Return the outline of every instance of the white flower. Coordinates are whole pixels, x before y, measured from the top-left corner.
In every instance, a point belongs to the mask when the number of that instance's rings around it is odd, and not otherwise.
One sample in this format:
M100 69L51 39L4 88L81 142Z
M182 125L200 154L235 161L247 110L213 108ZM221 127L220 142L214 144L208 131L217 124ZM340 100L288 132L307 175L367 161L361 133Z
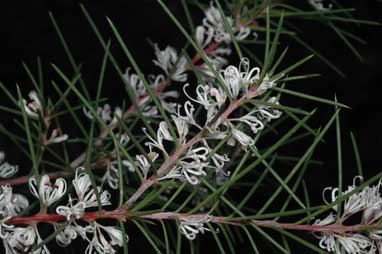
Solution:
M276 86L277 85L276 81L283 77L283 75L278 76L276 79L273 79L271 80L268 74L266 74L262 81L260 85L256 84L256 89L252 91L248 94L248 97L253 98L251 97L256 97L262 95L270 89Z
M115 108L113 113L112 109L111 111L111 106L108 104L106 104L102 107L98 107L96 111L97 116L99 116L102 120L105 123L110 125L118 122L118 121L117 117L122 118L122 112L120 108L118 107ZM83 107L83 111L86 117L90 119L92 119L94 118L93 114L90 109L89 111L87 108Z
M107 165L107 169L104 176L103 175L102 181L107 181L108 185L113 189L117 190L119 187L119 180L118 161L116 160L114 160ZM134 168L131 163L127 160L122 160L122 166L123 168L127 168L130 172L134 172L135 169Z
M260 119L262 119L268 122L272 121L271 120L279 118L282 114L283 113L279 110L272 108L273 105L279 105L279 102L278 102L276 97L271 97L267 100L267 104L270 104L268 105L259 105L256 111L258 114Z
M164 146L163 141L165 140L170 141L174 141L167 124L165 121L159 122L159 129L158 127L156 138L151 137L146 131L146 129L143 129L150 141L145 143L146 146L149 146L151 152L155 148L160 150L167 156L169 156ZM171 116L174 122L177 129L179 142L183 144L186 142L186 137L189 131L188 120L189 117L192 117L192 123L196 124L193 119L192 114L194 109L192 108L186 108L187 117L176 115Z
M6 253L8 254L30 253L35 254L50 254L50 252L45 245L38 249L33 252L30 252L31 247L38 244L42 242L42 240L38 232L37 226L29 226L25 228L19 227L12 228L8 228L7 231L9 231L3 239L3 243Z
M344 233L342 234L329 231L325 231L318 234L314 234L319 240L320 238L319 246L323 249L327 250L329 252L341 253L356 254L366 253L365 250L371 246L371 240L365 236L358 233ZM333 224L336 222L336 216L331 213L323 220L318 219L312 224L315 226L325 226Z
M76 239L78 235L76 230L76 226L70 224L66 226L65 227L56 237L56 241L60 246L65 247L69 245L72 241L72 240ZM57 232L58 228L55 224L55 229Z
M124 75L123 76L127 82L130 87L132 88L135 93L136 97L141 97L145 96L147 92L146 91L145 87L142 81L137 74L133 73L134 74L129 74L130 68L127 68ZM142 103L146 102L144 101L140 102Z
M48 207L53 203L57 201L65 194L67 187L66 181L62 178L55 179L55 183L53 188L50 179L51 178L47 175L43 175L40 180L39 185L38 187L37 185L37 181L35 177L31 177L29 180L29 187L32 194L33 195L37 198L39 198L42 202L44 204Z
M181 157L173 168L164 176L158 179L160 180L169 179L177 179L189 181L188 182L193 185L196 185L200 183L200 177L208 175L205 171L206 168L209 167L209 163L207 161L207 156L209 152L208 148L202 147L198 147L196 148L192 148L187 151L186 154Z
M75 204L73 202L77 200L72 199L70 195L69 196L69 202L68 206L58 206L56 209L57 214L61 215L66 217L67 221L70 221L72 218L79 219L83 217L85 213L86 204L82 201L78 202Z
M372 245L370 249L370 254L380 254L382 251L382 230L374 230L370 232L370 238L373 240Z
M188 125L187 121L186 121L180 117L173 115L171 116L174 122L177 129L178 134L178 138L179 142L184 144L186 141L186 137L188 133L189 129L189 125Z
M341 253L352 254L360 254L367 253L366 251L372 244L370 240L366 236L356 233L348 233L343 235L335 233L324 233L318 245L323 249L327 250L329 252Z
M232 134L235 139L245 148L245 147L252 146L254 143L254 139L249 136L235 127L231 124L230 125L232 130Z
M10 229L9 228L9 232L3 240L4 247L6 251L7 254L11 254L24 253L28 251L31 246L32 246L36 239L36 233L33 228L30 226L26 228L24 228L18 227Z
M212 0L210 6L205 12L205 17L203 20L203 25L205 28L204 32L210 33L214 32L214 38L215 42L220 43L222 42L227 43L231 43L231 37L225 27L224 20L220 12L217 8L213 6ZM250 29L240 24L234 24L234 20L230 17L226 17L226 19L236 39L236 40L240 41L246 39L250 34ZM201 39L202 29L199 32L199 39Z
M189 240L193 240L196 238L197 234L202 233L203 235L205 231L210 231L209 229L204 226L204 224L210 222L213 218L212 216L208 215L204 218L200 218L202 219L196 218L182 218L181 220L179 229L182 234L186 236Z
M214 37L214 29L211 27L198 26L196 29L196 41L202 49L203 49L209 45L210 45Z
M53 130L49 139L48 140L47 144L60 143L61 143L67 140L70 137L66 134L61 134L60 136L60 132L62 132L58 129L53 129Z
M263 121L259 120L258 116L256 116L256 111L252 111L254 112L247 113L246 115L242 116L239 118L230 118L229 120L230 122L237 121L241 122L248 125L250 127L254 134L256 134L258 131L263 129L264 127Z
M363 223L368 224L374 223L376 221L382 218L382 199L380 191L380 188L382 184L382 180L380 180L377 186L368 187L370 186L368 186L363 189L362 194L365 204L366 207L363 213Z
M185 72L187 71L188 67L187 59L183 56L179 57L176 51L173 47L169 46L168 46L163 50L161 51L158 47L156 43L155 46L155 52L157 59L153 60L154 64L161 68L168 75L170 75L170 78L175 81L183 82L187 80L187 75Z
M187 92L186 89L189 85L188 83L183 86L183 88L184 94L192 101L202 105L207 112L207 119L212 119L215 114L217 113L220 106L213 98L211 94L210 87L211 86L205 85L198 85L196 88L196 95L197 95L195 99L190 96Z
M222 73L222 77L231 97L235 98L239 96L240 91L242 91L244 95L247 95L249 87L256 84L260 77L260 69L257 67L250 69L249 66L249 62L248 58L242 58L238 69L236 66L231 65L226 68Z
M0 215L4 217L10 216L13 217L20 213L22 210L26 209L29 205L27 198L20 194L13 194L11 186L6 185L4 186L0 186Z
M309 2L316 10L323 11L327 11L331 9L333 5L331 4L328 5L328 7L324 7L324 3L323 5L324 0L309 0Z
M322 220L320 219L315 220L315 223L314 221L313 225L318 226L324 226L332 224L336 221L336 216L331 213L326 217L326 218Z
M208 83L215 82L217 81L215 73L219 73L223 68L225 66L228 64L228 60L225 57L231 54L231 49L229 48L219 47L219 48L215 50L207 56L208 61L210 62L212 66L211 67L206 64L207 63L203 63L200 65L196 66L197 70L199 70L201 74L201 78L203 82Z
M129 143L130 139L130 138L127 133L123 133L121 134L117 133L116 136L119 140L119 143L123 146L124 146Z
M382 248L382 231L378 229L374 229L369 232L369 236L366 236L357 232L344 232L342 233L330 231L322 231L319 236L315 235L320 239L320 247L330 252L353 254L364 254L368 253L373 254L379 253ZM380 192L381 180L377 186L366 186L361 192L351 194L343 203L343 212L337 225L340 225L351 216L358 213L362 213L362 222L358 225L370 225L382 218L382 201ZM331 214L323 220L316 220L313 225L318 226L324 226L336 223L336 217ZM338 188L333 188L329 187L324 189L323 196L325 203L329 204L324 195L327 191L331 191L331 202L336 202L338 198ZM342 196L347 195L355 190L357 180L363 181L362 177L359 176L355 177L352 185L347 188L342 194ZM337 205L332 207L336 212L338 209Z
M118 246L122 247L124 242L122 232L118 228L110 226L103 226L97 223L98 222L94 222L91 226L92 231L88 230L89 233L93 234L92 238L87 240L90 242L85 251L85 254L91 254L95 253L104 254L113 254L117 253L113 246ZM128 241L128 237L126 234L126 242ZM105 235L106 232L106 237Z
M31 101L29 102L27 102L24 98L23 101L23 105L24 109L27 114L28 115L33 118L38 118L40 113L44 112L43 111L43 107L41 102L37 95L36 91L32 90L28 95Z
M84 202L85 204L85 208L98 206L97 199L96 195L91 182L89 175L85 172L79 173L80 170L84 170L81 168L77 168L75 178L72 182L78 197L79 202ZM100 198L101 206L110 205L112 204L109 200L110 198L110 194L107 190L103 191L102 191L100 187L96 186L99 193Z
M12 176L18 172L19 167L16 165L12 165L7 162L5 162L5 156L4 152L0 151L0 178L8 178Z
M136 155L136 164L137 168L141 171L145 179L147 178L147 175L149 170L151 166L150 163L144 155ZM158 156L158 154L154 153L151 154L155 154L153 158L152 157L152 161L155 161Z

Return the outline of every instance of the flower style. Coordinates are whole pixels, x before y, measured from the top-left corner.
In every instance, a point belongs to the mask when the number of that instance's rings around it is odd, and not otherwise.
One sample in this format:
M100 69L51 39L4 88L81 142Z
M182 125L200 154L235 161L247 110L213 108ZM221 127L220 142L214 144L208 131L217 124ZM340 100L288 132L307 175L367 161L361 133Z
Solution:
M197 235L197 234L202 233L203 235L205 231L211 231L203 225L206 223L209 223L213 218L213 216L207 215L206 217L201 219L191 218L181 218L180 226L179 229L181 233L187 237L187 239L191 240L191 241L195 239Z
M6 186L0 186L0 215L4 217L8 217L8 216L12 217L15 216L25 209L29 206L29 203L26 197L20 194L14 194L11 186L4 185Z
M16 165L12 165L7 162L5 162L5 156L4 152L0 151L0 178L8 178L14 175L18 172L19 167Z
M183 56L179 57L176 51L173 47L169 46L167 46L164 50L160 50L156 43L155 45L155 52L157 59L153 60L154 64L161 68L172 80L176 81L183 82L187 80L187 75L185 72L187 71L188 67L187 59Z
M24 109L28 116L32 117L33 118L38 118L40 113L41 115L43 112L43 107L41 102L36 92L37 91L31 90L28 95L30 99L30 102L27 102L24 98L23 101L23 105Z
M62 178L60 178L56 179L53 188L50 179L51 178L47 175L43 175L41 178L39 184L35 177L31 177L29 180L29 187L31 192L35 197L40 199L45 206L48 207L52 204L57 201L65 194L67 187L66 181Z

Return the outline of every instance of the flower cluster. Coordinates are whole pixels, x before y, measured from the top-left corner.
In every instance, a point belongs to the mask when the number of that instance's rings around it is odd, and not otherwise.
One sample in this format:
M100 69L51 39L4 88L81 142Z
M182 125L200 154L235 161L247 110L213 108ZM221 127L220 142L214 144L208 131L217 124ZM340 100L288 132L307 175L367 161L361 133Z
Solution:
M367 186L360 192L351 194L344 202L341 215L330 213L324 220L317 219L313 225L317 226L342 225L350 218L357 214L361 214L361 221L360 225L367 226L372 226L379 223L382 218L382 201L381 190L382 180L375 186ZM345 232L341 233L328 231L316 236L320 239L319 246L327 251L335 253L341 253L354 254L365 253L376 254L382 252L382 231L379 229L372 229L366 235L359 232ZM329 187L324 190L324 195L327 191L331 191L331 202L337 202L339 192L338 188L333 188ZM343 196L353 192L357 186L355 182L358 180L362 180L362 177L356 177L353 184L346 189L342 194ZM338 213L338 206L334 206L333 210ZM326 199L323 200L328 203Z
M254 134L263 129L266 123L281 116L281 111L274 109L278 106L277 97L269 97L265 103L256 105L251 111L242 116L231 117L232 113L239 107L242 101L263 95L269 89L276 85L276 82L271 80L267 77L260 81L260 68L249 69L249 60L245 58L241 60L239 68L230 65L220 73L224 87L211 83L204 85L199 85L196 89L196 97L194 98L187 93L186 89L190 84L185 84L183 89L185 94L190 100L185 102L183 106L178 105L175 113L171 115L176 131L176 137L172 136L168 124L164 121L160 122L156 137L152 137L147 133L149 140L146 144L149 148L151 154L157 154L150 162L154 162L158 155L158 150L167 160L170 156L165 142L175 142L175 138L183 146L187 145L187 149L182 153L173 166L166 174L160 176L159 180L172 179L185 180L194 185L200 183L200 177L206 176L208 169L214 169L222 181L228 173L223 171L223 167L229 159L226 154L213 153L209 144L211 140L223 139L232 135L227 141L229 145L235 145L236 141L245 149L253 144L253 138L235 126L237 122L248 125ZM137 159L137 166L146 178L151 163L141 154ZM203 123L194 116L195 108L192 102L200 104L206 112L206 117ZM188 137L191 128L195 128L201 131L205 131L205 137L196 142ZM227 106L229 98L237 102ZM220 111L225 109L224 114Z
M196 90L197 95L195 99L193 98L184 91L188 98L204 107L207 112L207 121L204 125L207 126L211 120L215 118L230 98L236 101L240 102L246 99L251 99L262 95L271 88L276 86L276 80L272 80L267 76L260 82L260 69L256 67L251 69L247 58L243 58L240 62L239 68L231 65L220 72L221 78L224 82L224 86L213 83L206 85L199 85ZM276 109L279 104L276 97L271 97L266 100L264 104L259 104L246 114L239 117L228 117L237 108L227 109L229 114L224 114L220 115L216 122L209 126L209 138L225 138L230 131L234 137L228 140L228 145L234 145L237 140L243 147L247 147L253 144L253 139L234 125L235 121L243 124L248 125L254 134L263 129L266 123L281 116L282 112ZM195 121L191 121L193 124Z
M98 206L95 190L92 186L89 175L83 172L78 168L72 183L76 194L76 198L72 198L69 194L69 204L66 206L58 206L56 209L57 214L67 217L67 222L61 225L55 222L51 222L57 231L60 225L63 229L56 236L57 243L62 246L68 246L78 235L89 243L85 253L113 254L117 251L112 247L116 245L121 246L124 242L122 233L118 228L111 226L104 226L94 221L89 222L88 226L82 226L76 223L76 219L82 219L85 213L85 209ZM6 224L7 220L17 215L29 206L28 200L22 194L13 194L11 186L0 186L0 216L2 217L0 229L0 238L2 239L6 254L13 254L30 252L33 246L40 244L42 240L39 234L37 224L32 224L26 227L17 227ZM33 177L29 179L29 185L31 193L40 200L45 209L62 199L66 193L67 187L66 181L62 178L56 179L53 186L48 175L44 175L38 180ZM101 187L96 187L100 197L100 206L110 205L110 195L108 191L102 191ZM43 245L38 249L32 253L50 253L47 246ZM128 237L124 240L128 241Z
M3 243L5 250L5 254L31 253L36 254L38 253L45 254L51 254L46 245L44 245L32 252L30 252L33 247L34 246L39 244L43 241L39 233L36 225L32 225L34 226L30 226L23 228L22 227L4 226L2 227L1 238L3 239Z
M16 165L12 165L5 161L5 153L2 151L0 151L0 178L8 178L14 175L18 172L19 167Z

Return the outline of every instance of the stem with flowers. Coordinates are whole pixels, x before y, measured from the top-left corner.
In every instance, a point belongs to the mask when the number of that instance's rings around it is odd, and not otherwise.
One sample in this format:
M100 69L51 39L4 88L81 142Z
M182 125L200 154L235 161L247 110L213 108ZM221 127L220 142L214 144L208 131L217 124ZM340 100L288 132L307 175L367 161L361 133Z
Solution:
M191 253L201 253L202 237L213 240L220 253L238 253L236 247L248 241L247 253L273 252L290 253L295 241L305 248L318 253L373 254L382 252L382 215L381 174L365 181L361 168L351 185L344 189L342 162L338 166L338 187L325 187L323 193L323 205L311 206L307 169L313 165L315 149L335 122L339 162L342 160L339 112L347 106L341 103L290 90L289 83L316 76L311 74L295 76L294 72L312 57L310 56L284 67L287 49L279 53L280 41L289 36L302 42L294 25L294 19L314 21L332 28L341 38L352 35L335 26L356 20L348 18L349 10L332 5L325 5L322 0L307 0L305 5L280 1L227 1L223 4L215 0L206 5L201 1L194 1L204 12L204 18L195 28L189 19L193 35L188 32L162 1L158 0L160 6L179 29L196 52L189 57L187 46L181 54L170 45L162 49L154 43L155 58L153 62L162 72L144 76L123 40L115 24L107 18L112 32L133 68L122 72L107 43L103 39L89 14L83 6L80 6L105 51L95 102L91 98L79 72L72 79L54 64L53 68L68 88L64 93L59 90L60 100L55 102L44 96L44 85L38 83L31 73L32 83L36 86L24 100L18 88L18 99L1 83L1 88L17 108L0 107L17 118L16 122L26 134L18 136L1 125L0 130L8 135L33 164L33 170L15 177L20 167L7 162L5 152L0 152L0 235L6 254L33 253L50 254L50 241L54 239L59 246L68 246L80 237L87 244L84 254L113 254L133 248L138 235L143 235L156 253L184 253L189 246ZM103 79L109 60L125 85L125 90L132 101L124 102L113 108L107 103L100 105ZM333 109L333 115L324 127L311 127L309 121L316 113L282 103L285 96L294 96L316 102ZM305 145L313 140L302 156L282 156L283 148L302 141ZM81 105L74 105L67 98L73 92ZM73 123L84 135L78 138L71 128ZM258 53L264 41L264 60L259 60ZM296 162L290 171L281 161ZM53 228L54 232L46 238L39 234L43 227L44 234ZM316 244L305 238L308 233L318 239ZM191 17L186 2L182 1L187 17ZM333 64L319 54L335 71L340 72ZM162 225L163 234L158 234L158 224ZM62 40L62 35L55 21L53 22ZM86 131L86 121L90 121L90 131ZM74 120L66 125L68 115ZM357 153L355 139L352 135L353 144ZM81 89L75 85L81 79ZM21 115L24 125L18 124ZM72 151L81 151L73 156ZM297 194L302 191L304 198Z

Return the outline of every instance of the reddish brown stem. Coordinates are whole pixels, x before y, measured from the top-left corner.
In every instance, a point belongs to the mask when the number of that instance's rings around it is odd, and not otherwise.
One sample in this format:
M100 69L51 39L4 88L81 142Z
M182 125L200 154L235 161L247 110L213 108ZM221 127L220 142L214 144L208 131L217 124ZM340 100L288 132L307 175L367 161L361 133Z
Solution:
M27 224L42 223L40 222L47 223L62 221L66 221L66 217L61 215L55 214L38 214L30 216L15 217L10 219L5 222L10 225L23 224ZM89 221L97 219L123 219L123 220L127 218L127 214L126 210L120 209L116 209L118 210L111 211L91 212L85 213L84 217L81 218L81 220Z
M204 51L205 54L208 55L212 53L219 45L218 43L211 43ZM192 63L195 64L201 59L201 57L198 53L192 60Z
M215 217L214 216L208 221L217 224L227 224L239 226L253 224L260 227L269 228L275 228L301 231L318 232L333 232L337 233L354 232L358 232L380 228L382 226L375 224L361 224L348 226L344 225L336 224L322 226L303 224L305 225L298 225L291 223L282 223L271 220L255 220L247 219L239 220L235 218L219 216ZM146 215L130 216L126 209L117 209L113 211L90 212L85 213L84 217L80 219L86 221L91 221L99 219L116 219L125 221L129 219L138 218L142 218L152 220L203 220L209 217L207 214L196 214L192 215L184 213L168 212L163 212ZM18 217L12 218L5 222L10 225L25 225L39 223L52 223L66 220L66 217L56 214L37 214L37 215Z

